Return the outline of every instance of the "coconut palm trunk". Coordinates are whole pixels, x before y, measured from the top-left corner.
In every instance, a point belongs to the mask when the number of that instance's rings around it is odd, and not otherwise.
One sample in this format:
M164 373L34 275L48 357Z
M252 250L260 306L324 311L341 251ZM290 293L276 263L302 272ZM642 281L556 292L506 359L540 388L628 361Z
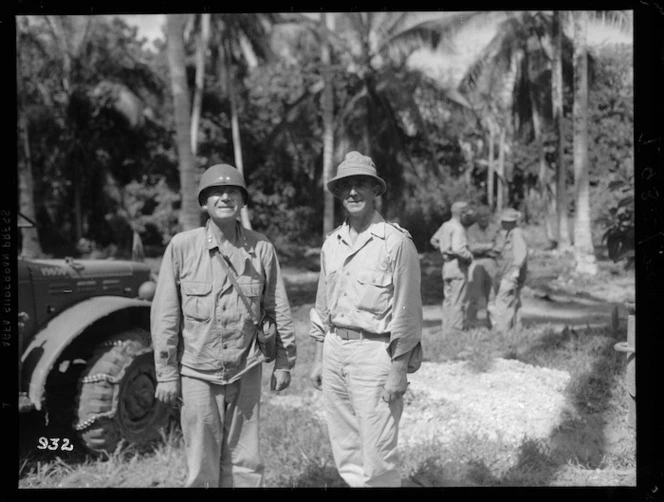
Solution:
M244 175L244 169L242 151L241 135L240 131L235 81L235 72L234 65L232 64L230 44L229 40L225 38L223 44L223 64L226 66L221 70L225 73L226 81L226 86L231 112L231 125L233 146L235 167ZM241 211L241 220L244 227L250 229L252 228L247 206L244 206Z
M494 188L495 166L495 128L493 122L489 120L489 151L487 181L487 199L489 207L493 210L494 208Z
M574 253L576 264L576 272L592 275L597 274L597 268L592 237L589 196L588 161L588 86L587 41L588 17L587 11L579 11L574 13L574 94L573 115L574 137L573 149L574 153L575 210L574 225Z
M323 226L323 235L326 235L334 229L334 197L327 189L327 183L333 176L334 126L334 91L332 75L330 70L331 58L331 49L325 30L328 29L331 21L326 12L321 13L322 43L321 57L324 86L321 98L322 102L323 126L323 170L322 174L323 182L324 205Z
M554 43L552 77L552 99L554 130L557 145L556 166L556 199L557 225L555 229L559 250L567 250L570 246L570 238L567 214L567 189L566 176L567 172L564 160L563 108L563 86L562 63L562 36L561 15L560 11L554 11L552 28Z
M183 31L186 16L181 14L168 14L166 19L167 35L167 51L174 105L174 111L176 134L176 142L179 164L181 203L179 218L179 224L184 231L200 226L200 217L201 213L197 198L196 175L196 169L194 157L191 146L191 128L190 115L191 109L186 75L185 54Z
M496 199L496 203L497 211L499 212L503 210L505 199L505 163L506 133L505 126L501 125L499 136L498 169L497 168L498 179Z
M195 88L192 108L191 129L191 146L193 155L196 155L198 143L198 132L200 120L205 74L205 56L209 42L211 13L203 13L201 16L201 32L197 47L196 60Z
M29 137L28 122L25 112L23 89L23 77L21 73L20 59L21 55L19 44L20 40L20 30L16 29L17 79L18 112L19 140L24 152L23 161L19 163L19 209L21 213L32 221L36 221L36 212L34 200L34 182ZM21 228L21 254L28 258L37 258L43 255L37 228ZM26 22L25 18L21 18L19 22Z

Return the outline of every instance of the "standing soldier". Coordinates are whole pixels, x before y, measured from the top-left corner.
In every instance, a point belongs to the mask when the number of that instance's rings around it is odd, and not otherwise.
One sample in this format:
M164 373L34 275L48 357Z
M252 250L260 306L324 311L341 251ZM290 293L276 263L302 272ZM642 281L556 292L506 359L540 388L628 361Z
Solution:
M520 212L512 208L504 209L501 218L501 230L497 247L501 251L498 260L498 271L495 284L498 284L494 308L490 309L496 329L503 332L513 328L520 322L519 310L521 305L520 293L526 278L528 251L527 244L522 230L517 223L520 217Z
M469 276L467 306L467 318L469 326L477 323L477 313L480 308L487 308L493 288L493 282L497 271L496 254L495 248L501 227L491 221L491 210L486 206L480 206L476 212L476 221L467 230L468 245L474 259L469 268ZM487 312L487 322L490 328L490 318Z
M442 326L443 336L464 330L466 326L465 306L468 280L468 269L473 257L468 247L466 231L462 223L469 205L462 201L457 201L451 205L451 218L442 224L433 236L430 241L433 246L440 250L443 257L442 277L443 281Z
M242 174L233 166L221 164L208 168L201 177L198 195L200 206L210 215L206 226L179 233L173 237L164 253L151 312L151 325L157 380L156 399L172 405L182 396L181 420L188 471L186 487L261 487L263 477L263 465L259 451L259 410L264 356L258 344L256 323L264 312L276 322L276 358L271 379L272 390L281 391L290 385L290 371L295 364L296 350L292 318L275 249L265 236L243 227L237 218L247 201L248 194Z
M323 393L326 420L335 464L341 476L350 487L397 487L401 485L400 462L397 449L399 424L403 409L403 395L408 387L407 374L416 371L421 363L422 306L420 288L421 279L418 253L408 231L385 221L375 208L376 199L386 191L386 183L378 176L372 159L357 152L349 152L338 168L337 176L328 182L328 188L342 203L348 215L347 220L327 236L321 250L321 266L315 308L311 313L311 335L316 341L316 353L311 375L313 385Z

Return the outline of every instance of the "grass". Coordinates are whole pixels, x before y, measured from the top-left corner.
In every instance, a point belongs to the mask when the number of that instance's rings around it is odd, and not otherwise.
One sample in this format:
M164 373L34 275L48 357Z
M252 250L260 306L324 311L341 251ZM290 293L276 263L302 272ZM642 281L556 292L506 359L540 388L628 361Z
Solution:
M636 479L628 473L635 469L635 440L630 433L611 438L604 430L625 431L630 400L625 381L625 354L614 350L615 342L625 340L624 325L617 326L615 320L605 326L561 329L546 325L525 326L501 336L484 328L476 328L450 340L437 336L435 329L424 329L425 359L431 362L464 361L476 372L488 371L497 357L512 358L531 365L567 371L572 376L565 392L574 410L546 440L524 440L518 449L516 462L508 457L514 449L499 439L468 435L461 437L452 445L442 445L435 442L413 446L402 452L405 479L408 486L564 486L609 485ZM264 367L264 403L261 409L260 442L265 465L265 487L345 487L334 466L324 424L316 417L315 392L308 379L313 353L313 344L308 335L307 312L310 304L299 301L293 305L298 346L298 361L291 386L282 393L269 392L270 367ZM68 456L39 454L33 449L19 459L19 488L128 487L182 487L186 474L182 437L177 427L172 427L158 443L141 450L125 445L106 458L92 459L75 452ZM434 284L439 274L422 280ZM435 291L430 291L431 303L438 302ZM290 400L298 402L300 406L279 404ZM279 395L278 401L269 399L272 394ZM431 267L431 275L439 272Z

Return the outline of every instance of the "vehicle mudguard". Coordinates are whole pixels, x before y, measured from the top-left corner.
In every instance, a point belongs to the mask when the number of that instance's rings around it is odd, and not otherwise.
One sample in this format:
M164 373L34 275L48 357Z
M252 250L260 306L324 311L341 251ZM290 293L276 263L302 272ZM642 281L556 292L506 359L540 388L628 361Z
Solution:
M43 396L48 375L65 348L93 323L113 313L123 310L137 308L149 310L151 304L144 300L114 296L97 296L85 300L71 307L52 319L32 340L21 357L23 377L29 379L28 397L37 410L41 409Z

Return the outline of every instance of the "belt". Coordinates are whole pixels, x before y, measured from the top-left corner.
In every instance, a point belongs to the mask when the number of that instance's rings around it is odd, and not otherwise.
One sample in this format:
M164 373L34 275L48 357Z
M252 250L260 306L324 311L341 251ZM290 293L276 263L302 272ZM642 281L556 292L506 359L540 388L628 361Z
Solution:
M363 330L359 330L350 328L343 328L334 326L333 331L338 337L344 340L355 340L365 338L376 338L389 337L389 333L378 334L367 332Z

